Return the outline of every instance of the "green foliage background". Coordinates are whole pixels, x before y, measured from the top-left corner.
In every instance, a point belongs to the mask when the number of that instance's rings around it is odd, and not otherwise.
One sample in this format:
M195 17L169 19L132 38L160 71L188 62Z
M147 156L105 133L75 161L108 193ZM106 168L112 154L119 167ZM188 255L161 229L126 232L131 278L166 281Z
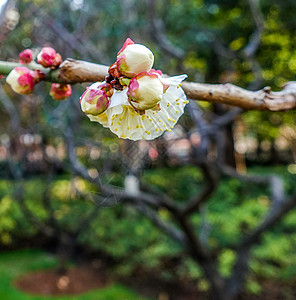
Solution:
M174 279L177 275L180 280L195 280L201 290L207 290L208 286L199 268L190 257L183 253L183 249L161 232L145 218L128 205L116 205L115 207L103 208L91 225L79 238L79 243L88 250L102 252L113 258L115 263L112 273L121 276L129 276L143 270L157 273L160 278L167 280ZM256 226L270 204L266 188L254 185L251 190L248 183L243 183L238 180L225 178L209 203L208 208L201 217L196 215L192 217L197 231L201 233L204 222L209 222L212 229L208 237L211 247L218 250L224 249L219 257L219 268L223 275L228 276L235 257L232 247L246 231ZM277 280L283 283L287 292L291 293L295 276L296 216L295 212L291 212L285 219L271 231L264 235L262 245L255 247L250 265L251 270L247 284L248 290L254 293L262 292L261 282L268 280ZM37 228L26 219L13 199L11 182L1 180L0 185L0 241L7 246L17 245L21 241L30 239L37 234ZM183 167L173 169L149 170L144 173L143 180L181 202L185 200L202 186L202 177L198 170L192 167ZM82 217L89 213L93 208L93 203L71 196L71 182L68 178L55 179L51 186L51 192L53 204L55 211L55 217L65 232L70 232L74 230ZM42 207L42 194L45 187L42 179L32 179L27 181L25 185L26 201L32 212L42 220L46 220L47 213ZM291 193L294 187L295 175L290 174L285 167L253 169L250 172L263 173L270 172L278 174L284 178L287 191ZM89 184L77 179L81 191L92 193ZM169 218L169 214L164 210L159 212L163 219ZM40 187L40 192L36 193L35 185ZM173 171L175 175L172 180L171 175Z

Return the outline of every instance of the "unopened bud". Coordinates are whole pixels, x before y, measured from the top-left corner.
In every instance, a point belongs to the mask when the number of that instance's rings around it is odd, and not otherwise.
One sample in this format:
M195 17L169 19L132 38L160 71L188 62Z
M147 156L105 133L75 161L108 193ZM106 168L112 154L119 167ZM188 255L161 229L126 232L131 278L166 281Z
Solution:
M100 114L104 112L108 107L110 102L108 96L107 96L105 91L100 89L92 89L88 88L81 97L81 110L87 114L95 115L95 116Z
M54 50L53 48L49 47L44 47L40 52L37 57L37 62L46 68L48 67L52 68L56 68L61 64L62 60L61 55Z
M58 101L67 99L72 93L72 89L70 84L65 84L53 83L51 87L50 94L53 99L58 100Z
M117 59L116 63L118 71L122 74L130 78L135 76L142 72L147 72L151 70L154 60L154 56L152 52L148 48L143 45L139 44L135 44L131 39L127 39L122 48L117 55Z
M129 85L127 93L130 102L134 108L140 111L143 111L147 109L159 109L158 104L161 99L162 99L164 87L157 74L148 72L142 72L137 76L132 79Z
M16 67L9 73L6 79L6 81L16 93L23 94L28 94L32 93L35 85L35 79L36 73L33 71L25 67Z
M19 54L20 63L27 64L31 62L33 58L33 54L31 49L26 49Z

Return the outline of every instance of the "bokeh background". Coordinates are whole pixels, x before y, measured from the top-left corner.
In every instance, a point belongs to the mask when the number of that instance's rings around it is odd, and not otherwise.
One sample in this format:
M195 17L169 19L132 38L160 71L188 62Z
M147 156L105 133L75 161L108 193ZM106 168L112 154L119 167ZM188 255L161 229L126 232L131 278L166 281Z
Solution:
M276 175L283 179L286 195L293 195L296 191L296 138L295 111L277 112L243 111L226 106L199 102L194 107L198 113L197 122L189 107L174 130L153 141L132 142L121 140L97 123L91 123L80 110L79 99L87 84L73 85L73 95L65 102L54 101L49 95L50 83L40 83L31 96L16 95L1 78L0 99L1 118L0 133L0 273L0 299L36 299L6 284L17 276L35 270L56 266L60 271L84 261L91 262L116 282L104 297L99 291L83 299L122 299L126 293L126 299L182 299L200 296L207 300L210 286L201 269L183 247L164 233L134 206L117 196L100 199L102 192L95 183L98 177L103 185L111 185L124 190L128 184L140 184L142 190L148 193L162 193L181 204L197 194L203 187L205 175L200 168L200 162L222 163L240 174ZM108 0L49 0L23 1L1 0L0 5L0 61L17 61L18 53L29 47L36 53L44 46L53 46L64 58L71 57L111 66L127 36L150 48L155 56L155 67L170 75L187 73L190 81L213 83L231 82L244 88L255 90L268 86L279 91L285 82L295 80L296 66L296 2L292 0L279 1L261 0L168 0ZM209 199L191 219L200 238L210 247L216 249L219 270L224 277L230 275L236 256L232 246L261 221L271 204L269 186L244 181L239 177L215 171L219 176L219 183ZM247 278L240 295L247 299L294 299L296 271L296 213L292 211L262 237L261 244L253 248ZM76 174L67 149L68 136L78 159L87 170L90 181ZM161 220L170 221L172 217L164 207L155 211ZM170 293L172 281L176 289ZM202 160L196 164L196 155Z

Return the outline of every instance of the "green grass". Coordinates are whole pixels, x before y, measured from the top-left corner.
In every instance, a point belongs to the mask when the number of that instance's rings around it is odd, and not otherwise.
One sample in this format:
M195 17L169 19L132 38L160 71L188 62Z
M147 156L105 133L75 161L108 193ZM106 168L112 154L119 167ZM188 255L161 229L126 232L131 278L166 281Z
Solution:
M119 284L114 283L106 287L90 291L86 293L75 296L36 296L27 294L15 288L13 284L13 281L23 274L43 269L52 268L56 266L56 260L54 256L39 250L21 250L17 251L0 253L0 299L7 300L54 300L67 300L71 299L80 300L143 300L148 299L138 295L131 290Z

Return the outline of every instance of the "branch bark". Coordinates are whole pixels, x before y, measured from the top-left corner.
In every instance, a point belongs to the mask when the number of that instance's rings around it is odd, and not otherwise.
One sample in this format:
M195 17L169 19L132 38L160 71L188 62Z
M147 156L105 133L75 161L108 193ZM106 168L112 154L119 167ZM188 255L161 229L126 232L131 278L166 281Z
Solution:
M207 84L191 82L183 82L183 88L188 98L190 99L230 105L240 107L247 110L264 110L279 111L295 109L296 107L296 81L292 81L287 83L286 84L282 91L274 92L268 87L257 91L252 91L244 89L229 83L225 84ZM73 84L77 83L103 81L108 71L108 67L103 65L68 58L65 60L57 70L46 71L46 81ZM24 65L18 63L4 62L0 62L0 74L6 75L15 67Z

